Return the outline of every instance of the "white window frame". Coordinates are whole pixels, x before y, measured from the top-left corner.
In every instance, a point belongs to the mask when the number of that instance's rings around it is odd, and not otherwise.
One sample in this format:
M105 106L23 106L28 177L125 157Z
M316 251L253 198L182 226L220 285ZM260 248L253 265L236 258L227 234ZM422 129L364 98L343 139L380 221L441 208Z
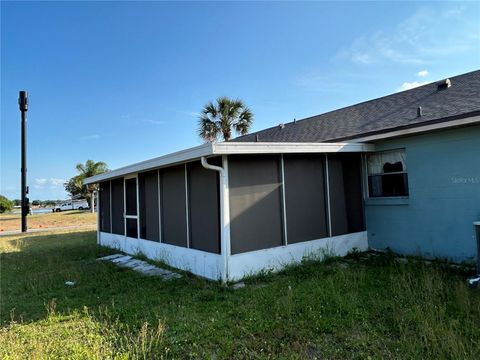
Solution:
M405 160L405 166L407 162L406 155L406 148L396 148L394 149L389 149L372 152L365 155L365 175L366 194L368 199L386 199L391 198L395 199L398 198L409 198L410 193L408 179L408 167L405 167L405 170L401 171L385 173L384 172L378 173L374 173L370 174L369 168L370 158L374 156L379 154L386 153L403 152ZM407 181L405 185L407 191L407 195L399 195L377 196L372 196L370 192L370 184L369 180L370 176L383 176L394 175L396 174L405 174L407 177Z

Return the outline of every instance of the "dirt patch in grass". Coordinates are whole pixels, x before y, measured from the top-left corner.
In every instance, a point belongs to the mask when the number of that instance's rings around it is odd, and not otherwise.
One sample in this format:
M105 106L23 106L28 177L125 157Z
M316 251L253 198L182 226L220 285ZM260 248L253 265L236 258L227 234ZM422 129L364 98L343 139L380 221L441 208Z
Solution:
M113 252L96 245L94 231L68 232L64 231L0 237L1 302L0 307L0 357L13 359L36 358L209 359L270 359L274 358L307 359L422 358L477 359L480 352L480 289L468 289L465 283L466 273L435 263L428 265L414 259L405 264L399 263L387 255L354 259L342 266L342 260L330 258L327 262L305 261L301 266L292 266L279 274L265 274L247 279L244 288L235 290L191 275L165 282L95 259ZM74 281L76 286L66 286L64 281Z
M88 211L64 211L66 212L36 214L28 215L27 219L28 229L40 229L58 227L93 225L96 224L97 215ZM7 231L19 230L21 226L21 218L20 214L0 214L0 232Z

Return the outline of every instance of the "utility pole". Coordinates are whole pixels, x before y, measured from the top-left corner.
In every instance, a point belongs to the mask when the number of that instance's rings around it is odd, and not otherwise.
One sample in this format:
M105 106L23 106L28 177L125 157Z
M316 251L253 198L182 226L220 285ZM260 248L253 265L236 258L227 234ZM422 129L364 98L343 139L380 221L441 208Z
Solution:
M26 174L27 170L26 165L26 113L28 109L28 93L25 91L19 91L19 99L18 101L21 114L21 231L26 233L27 229L27 216L29 212L29 199L27 198L28 190Z

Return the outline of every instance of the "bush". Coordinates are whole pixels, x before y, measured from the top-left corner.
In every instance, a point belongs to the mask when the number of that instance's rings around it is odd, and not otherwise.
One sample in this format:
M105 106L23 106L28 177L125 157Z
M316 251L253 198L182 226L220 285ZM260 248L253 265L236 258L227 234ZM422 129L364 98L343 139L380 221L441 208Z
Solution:
M2 213L10 211L13 209L13 202L8 199L2 195L0 195L0 213Z

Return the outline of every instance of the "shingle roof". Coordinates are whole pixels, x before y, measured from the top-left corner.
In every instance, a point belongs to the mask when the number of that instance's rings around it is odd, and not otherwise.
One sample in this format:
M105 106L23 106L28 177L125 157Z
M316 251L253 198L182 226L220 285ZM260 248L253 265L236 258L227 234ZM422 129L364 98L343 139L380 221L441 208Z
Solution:
M258 142L321 142L346 140L394 130L419 126L439 122L443 122L470 115L480 115L480 70L478 70L450 78L452 87L442 90L438 90L436 82L412 89L354 105L312 117L285 124L283 128L277 126L236 138L230 141L239 142L255 142L258 135ZM422 116L418 116L418 106L422 108Z

